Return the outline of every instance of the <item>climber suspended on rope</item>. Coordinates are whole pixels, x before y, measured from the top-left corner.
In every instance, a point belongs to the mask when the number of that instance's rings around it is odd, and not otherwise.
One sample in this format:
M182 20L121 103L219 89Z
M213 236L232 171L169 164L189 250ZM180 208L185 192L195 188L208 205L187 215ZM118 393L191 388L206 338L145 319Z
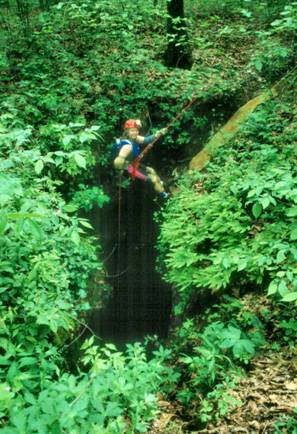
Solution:
M113 147L116 154L116 157L113 162L115 168L120 171L127 170L133 179L138 179L145 182L150 182L157 193L164 198L168 198L168 194L164 189L162 181L153 168L139 164L143 156L143 152L151 145L167 132L167 127L160 130L155 134L144 136L140 136L141 120L129 119L124 123L124 131L121 139L117 139L117 140ZM145 147L143 151L140 148Z

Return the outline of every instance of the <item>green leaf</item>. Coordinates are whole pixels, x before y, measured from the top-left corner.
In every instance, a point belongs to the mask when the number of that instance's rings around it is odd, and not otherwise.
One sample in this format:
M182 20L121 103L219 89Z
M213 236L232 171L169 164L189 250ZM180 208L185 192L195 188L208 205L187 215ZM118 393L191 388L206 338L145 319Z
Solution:
M19 373L18 366L17 362L13 361L9 369L6 377L9 382L13 382L13 380Z
M278 286L277 282L274 279L270 284L268 288L267 296L275 294L277 292Z
M31 219L26 219L26 229L28 229L36 240L39 240L44 237L42 236L44 235L40 225L35 221Z
M35 164L34 168L36 173L39 174L41 173L44 167L44 164L42 160L38 160Z
M241 14L247 18L251 18L252 16L252 15L251 11L250 11L246 9L241 9Z
M7 402L13 398L14 397L14 393L11 390L11 388L8 383L1 383L0 386L0 404L1 402L2 401ZM2 404L1 405L2 407Z
M283 297L289 293L288 288L285 282L283 280L281 281L280 282L278 286L278 290L279 294Z
M58 329L58 326L57 321L56 321L52 318L50 318L49 321L49 325L50 329L54 332L52 333L56 333Z
M283 296L282 301L289 302L297 300L297 292L292 292L290 293L289 293Z
M288 217L296 217L297 215L297 206L293 206L295 207L292 207L287 210L285 211L287 212L285 212Z
M79 413L87 408L88 404L89 401L87 397L81 397L75 404L73 407L73 410L78 413Z
M62 140L63 145L67 146L75 137L74 135L65 135Z
M0 356L0 366L9 366L11 364L11 360L8 360L10 359L4 356Z
M94 343L94 336L91 336L91 338L85 340L83 344L81 345L81 349L85 350L92 346Z
M53 414L54 412L54 405L53 400L47 397L45 397L45 398L41 400L40 404L42 411L46 414Z
M23 190L20 182L18 178L9 177L9 176L2 174L0 176L0 199L4 202L8 201L12 196L16 195L20 196L23 194Z
M86 161L84 157L80 154L78 153L74 153L74 158L76 162L77 166L85 169L86 167Z
M78 210L78 206L74 204L70 203L64 206L63 207L63 211L67 212L68 213L72 213L77 211Z
M119 416L122 412L123 411L117 402L108 402L107 407L104 413L105 416L108 417L115 417Z
M10 427L5 427L1 428L1 434L20 434L18 430Z
M235 357L240 357L244 355L246 353L252 354L252 356L255 352L255 347L252 341L248 339L240 339L235 343L233 348L232 351Z
M246 259L240 259L238 263L238 267L237 270L240 271L245 270L243 269L247 268L248 263Z
M283 262L286 258L286 252L285 250L281 250L279 251L278 251L276 259L276 262L279 263Z
M293 241L297 240L297 229L293 229L295 230L292 230L290 235L290 239Z
M105 347L112 351L117 351L117 349L115 345L110 343L106 343L108 344L105 344Z
M80 224L85 227L89 229L93 229L93 228L89 222L84 220L81 220L80 218Z
M71 240L77 245L81 244L80 243L80 236L78 232L76 231L72 231L71 236Z
M240 338L241 334L241 330L230 325L229 324L228 328L223 330L221 334L223 340L219 346L219 347L223 349L232 347Z
M24 357L20 359L20 364L19 362L20 367L35 365L37 363L37 359L33 357Z
M253 342L249 339L243 339L238 342L241 343L242 346L248 353L253 354L255 353L255 346Z
M7 219L6 215L2 214L1 216L0 214L0 236L4 233L7 223Z
M83 143L89 141L91 139L92 139L96 137L91 133L83 132L79 135L79 139L80 143Z
M254 61L254 65L257 71L261 72L263 67L263 64L261 60L258 59Z
M35 405L36 403L36 399L34 395L28 391L25 391L24 396L25 400L30 404Z
M255 218L257 218L261 215L262 211L262 207L260 203L255 203L252 208L252 212Z
M274 26L280 26L278 25L282 24L282 20L278 19L274 21L269 25Z
M270 198L268 197L262 197L264 198L260 198L260 202L264 210L265 209L270 205Z
M26 434L26 417L24 413L24 412L21 411L21 412L14 414L11 417L11 421L16 428L18 429L19 433L20 434Z
M69 127L74 128L81 128L85 126L85 123L77 123L79 122L74 123L70 122L69 125Z

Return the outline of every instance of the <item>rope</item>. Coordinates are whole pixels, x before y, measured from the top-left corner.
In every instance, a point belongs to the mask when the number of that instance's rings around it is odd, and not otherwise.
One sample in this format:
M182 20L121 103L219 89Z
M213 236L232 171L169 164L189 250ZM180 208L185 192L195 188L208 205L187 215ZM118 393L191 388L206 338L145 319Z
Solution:
M120 277L121 273L119 271L120 267L121 251L121 177L122 179L121 173L119 179L118 199L118 235L117 246L118 250L117 261L117 287L118 291L120 287Z
M139 155L135 158L131 164L135 171L139 166L141 161L144 157L152 148L155 144L162 136L163 135L158 135L151 143L147 145ZM183 107L179 114L174 117L172 121L168 124L166 128L168 129L172 127L176 121L180 119L189 108L195 103L198 98L199 97L195 96ZM133 177L133 172L132 175Z

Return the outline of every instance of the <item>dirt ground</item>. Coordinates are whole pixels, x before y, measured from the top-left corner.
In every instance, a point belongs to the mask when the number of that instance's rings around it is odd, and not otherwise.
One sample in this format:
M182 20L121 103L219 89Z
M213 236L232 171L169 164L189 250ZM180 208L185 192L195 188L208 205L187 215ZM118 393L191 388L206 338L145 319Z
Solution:
M276 423L287 418L297 419L297 414L293 412L297 405L297 348L286 352L281 351L268 353L267 355L256 358L252 361L251 368L247 376L239 381L235 389L231 392L242 404L216 423L210 423L203 430L187 430L187 424L178 418L174 408L171 404L164 401L160 401L161 414L158 420L156 420L150 434L178 434L189 433L196 434L200 433L227 434L237 433L256 434L273 434L278 433L297 434L296 424L286 427L280 425L278 429L274 428Z

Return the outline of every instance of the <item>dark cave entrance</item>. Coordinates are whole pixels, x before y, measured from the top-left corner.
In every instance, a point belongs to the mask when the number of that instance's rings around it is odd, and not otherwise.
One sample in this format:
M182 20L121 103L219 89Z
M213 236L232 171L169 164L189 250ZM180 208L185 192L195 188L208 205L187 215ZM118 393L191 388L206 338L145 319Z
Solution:
M103 247L108 280L113 289L104 309L100 311L95 310L91 313L89 323L93 331L105 341L112 342L120 346L130 342L140 341L147 335L156 335L162 339L167 338L170 320L172 299L170 286L162 281L161 276L156 270L156 259L157 253L155 247L158 234L158 226L153 217L154 213L163 203L161 198L157 197L150 185L137 180L131 182L128 188L121 188L120 227L120 247L118 251L118 191L114 187L111 202L102 209L93 212L92 221L96 231L99 235Z

